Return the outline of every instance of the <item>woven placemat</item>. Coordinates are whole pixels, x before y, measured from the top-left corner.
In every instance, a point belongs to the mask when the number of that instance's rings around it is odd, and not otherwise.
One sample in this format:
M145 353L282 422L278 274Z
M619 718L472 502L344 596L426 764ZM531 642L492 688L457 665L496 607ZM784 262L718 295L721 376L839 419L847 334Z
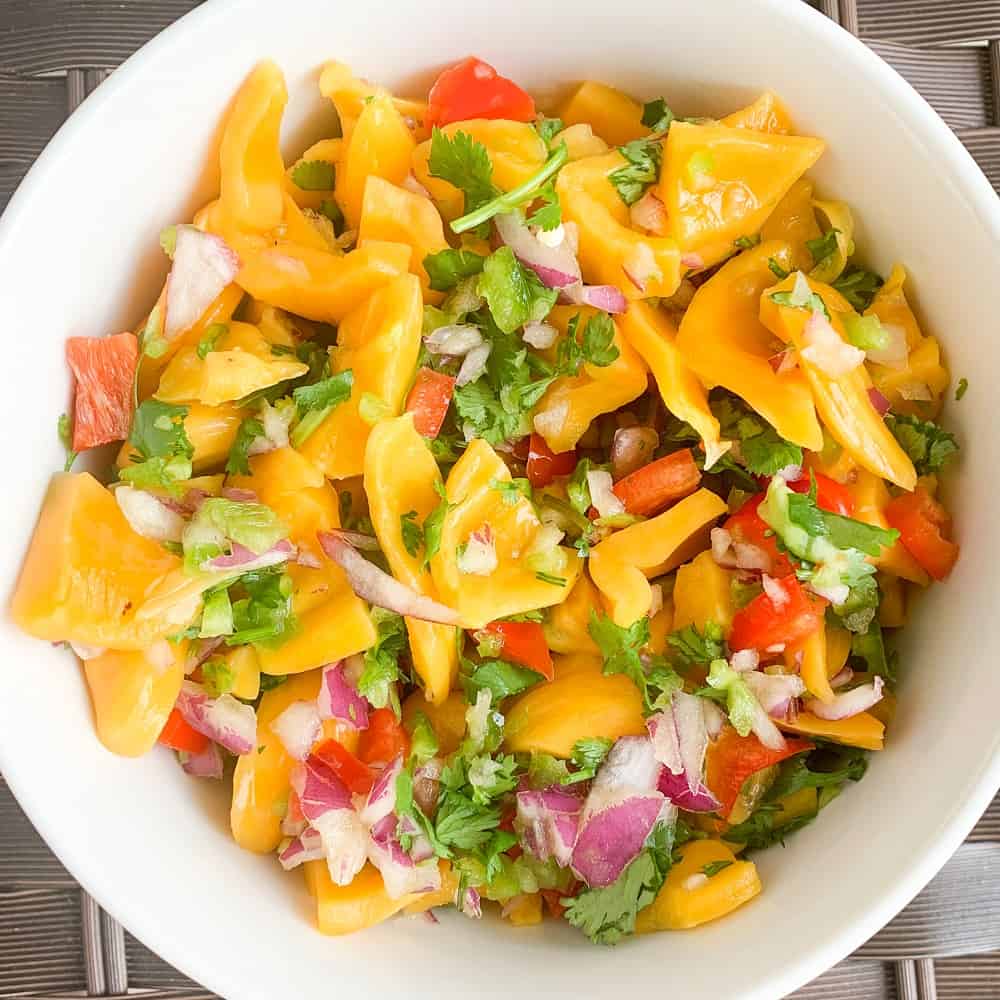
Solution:
M211 1000L215 997L163 962L102 911L76 883L34 831L0 777L0 996L52 1000L59 998L135 995L155 1000ZM157 32L197 5L197 0L0 0L0 210L4 207L22 177L65 118L108 73ZM859 36L919 89L971 151L996 189L1000 192L1000 0L815 0L812 4ZM935 925L935 914L966 885L998 869L985 865L1000 849L1000 799L998 795L948 870L932 883L874 943L793 995L796 1000L983 1000L1000 997L1000 950L971 955L989 935L952 933ZM987 924L1000 922L1000 885L995 878L979 911ZM928 953L955 957L920 960Z

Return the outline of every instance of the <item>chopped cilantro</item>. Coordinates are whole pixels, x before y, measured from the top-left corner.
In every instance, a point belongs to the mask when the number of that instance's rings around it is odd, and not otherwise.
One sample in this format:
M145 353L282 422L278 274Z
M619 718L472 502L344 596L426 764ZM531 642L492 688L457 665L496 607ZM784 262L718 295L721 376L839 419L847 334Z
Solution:
M887 681L891 683L895 680L886 652L882 630L878 621L872 620L866 632L852 636L851 655L863 660L869 673L883 677Z
M700 871L710 879L735 863L731 860L720 860L705 864Z
M321 380L312 384L298 387L293 392L293 398L299 410L300 418L291 435L292 446L298 447L320 426L332 410L350 397L353 384L353 372L349 369L338 374Z
M527 478L517 477L510 480L501 480L493 479L490 483L490 488L500 493L505 504L509 506L515 506L522 498L532 501L533 495L531 484Z
M627 628L619 626L608 616L600 616L592 609L588 626L589 633L597 645L604 659L603 672L607 675L621 673L630 678L642 694L647 711L655 711L668 700L673 691L681 687L681 680L667 665L661 656L647 656L648 666L644 664L641 652L650 640L649 618L640 618Z
M296 164L291 173L292 182L300 189L306 191L333 191L335 184L335 166L332 162L318 160L302 161Z
M262 422L256 418L246 418L241 423L238 429L236 437L225 466L226 472L232 475L251 475L249 464L249 449L258 437L264 437L265 431Z
M739 250L748 250L756 246L761 242L761 237L759 233L752 236L739 236L734 242L734 247Z
M834 227L819 237L805 241L805 245L813 259L814 266L819 266L838 250L837 236L841 232Z
M417 711L414 716L411 729L410 760L420 766L435 756L439 750L439 743L435 732L426 715L422 711Z
M72 424L68 415L64 413L58 418L57 427L59 439L65 450L66 455L64 465L64 471L70 472L77 457L77 453L72 448Z
M451 139L436 126L432 132L428 169L431 176L445 180L464 193L464 215L492 201L500 193L492 181L493 167L486 147L466 133L458 130Z
M634 140L619 148L619 152L626 159L627 163L609 174L608 179L615 188L619 196L626 205L632 205L641 198L647 188L657 180L664 148L658 138Z
M802 449L780 437L775 429L737 397L728 394L711 400L710 404L713 413L719 421L723 437L737 440L740 444L740 451L747 470L754 475L769 476L790 465L802 465Z
M768 261L768 266L771 271L779 280L783 280L788 277L790 272L785 269L774 257L770 257Z
M675 117L672 111L661 96L644 104L641 119L642 124L655 133L662 134L667 132Z
M565 128L563 120L557 117L552 118L541 116L536 124L536 129L546 146L551 146L552 139Z
M176 491L178 482L191 477L191 461L194 451L185 431L183 422L188 413L188 408L150 399L145 401L135 410L128 441L137 451L138 462L121 470L119 479L144 487L157 486Z
M227 324L217 323L211 325L207 328L199 341L196 349L196 353L199 359L204 360L211 351L215 350L215 345L220 338L228 332L229 328Z
M532 269L524 266L518 261L509 247L503 246L486 259L478 284L478 292L486 299L496 325L505 333L511 333L530 321L541 321L547 316L558 296L558 290L546 288Z
M442 499L438 505L425 519L423 527L423 541L425 553L424 563L425 567L440 549L444 520L451 507L448 501L444 488L440 482L435 482L435 490Z
M877 292L885 282L877 273L854 265L848 265L839 277L832 282L833 287L843 295L854 309L860 313L869 307Z
M591 779L595 776L598 769L610 750L613 743L611 739L596 737L576 741L573 746L570 757L577 770L561 779L560 783L565 785L572 784Z
M292 610L292 580L281 566L245 573L230 590L244 595L232 602L234 633L225 639L228 646L260 642L270 645L277 645L294 632L298 626ZM262 674L262 690L267 690L281 682L277 677L270 679L266 685Z
M423 261L423 265L428 275L431 289L442 291L448 291L455 287L462 279L482 273L486 257L463 249L448 249L426 256Z
M479 690L486 689L491 692L493 704L497 704L502 699L522 692L542 680L542 676L533 670L498 659L488 659L474 666L473 672L463 678L467 699L474 703Z
M224 659L217 657L212 657L200 666L202 682L206 690L211 697L218 698L232 691L236 678L235 671L228 665Z
M320 205L320 213L331 221L334 227L335 234L339 236L344 231L345 223L345 219L342 211L334 199L323 199Z
M904 414L886 414L885 421L901 446L913 462L919 475L927 475L937 473L947 460L959 451L959 446L954 436L933 422Z
M526 220L529 225L538 227L543 230L548 231L554 230L561 224L562 218L560 200L553 182L549 182L537 192L536 200L541 200L543 204L532 212Z
M708 664L717 659L725 657L727 652L722 627L713 621L706 621L702 632L693 624L670 633L666 640L672 651L671 660L676 666L685 667Z
M399 698L396 681L400 680L399 659L407 644L407 634L402 616L377 608L372 609L371 615L377 631L376 643L364 653L364 667L357 685L358 694L367 699L376 709L391 705L396 715L400 714Z
M577 513L585 516L592 505L592 500L590 495L588 475L592 468L591 459L584 458L579 460L567 484L566 490L568 502Z
M955 392L954 399L957 401L961 400L967 392L969 386L969 382L967 378L963 377L959 379Z
M535 576L539 581L553 586L566 587L569 579L543 571L536 571Z

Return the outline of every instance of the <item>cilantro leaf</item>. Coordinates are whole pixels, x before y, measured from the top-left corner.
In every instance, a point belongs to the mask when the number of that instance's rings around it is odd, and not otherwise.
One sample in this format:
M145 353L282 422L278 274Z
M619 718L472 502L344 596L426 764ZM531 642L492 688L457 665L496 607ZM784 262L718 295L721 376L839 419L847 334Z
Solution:
M435 732L426 715L418 710L414 715L411 732L410 759L419 766L436 756L439 750L439 743Z
M818 266L838 250L837 237L840 231L834 227L819 237L805 241L805 245L813 259L814 266Z
M621 673L630 678L642 694L644 703L649 712L659 709L675 688L681 686L680 678L668 668L662 657L648 656L649 672L639 651L650 642L649 618L640 618L627 628L619 626L607 615L598 616L595 610L591 610L588 630L598 647L604 660L603 673L607 675Z
M734 247L739 250L746 250L751 249L762 241L759 233L752 236L741 236L734 240Z
M458 130L451 139L440 128L434 127L432 133L428 169L431 176L447 181L464 193L464 214L469 213L494 199L500 192L492 181L493 167L486 147L466 133Z
M726 657L727 653L722 626L712 621L706 621L702 632L693 624L672 632L667 636L667 642L672 650L672 662L684 667L707 664L714 660Z
M229 666L225 660L219 657L212 657L200 666L202 682L211 697L217 698L228 693L233 689L236 679L235 671ZM225 591L220 592L225 596Z
M291 173L291 179L299 189L307 191L330 191L334 189L335 183L335 165L329 161L313 160L311 161L302 161L296 164Z
M870 556L878 556L884 548L892 546L900 536L896 529L885 529L827 511L820 511L820 516L825 526L827 536L832 544L841 549L852 548L859 550Z
M407 635L403 617L375 607L372 611L372 618L377 630L377 642L364 653L364 667L357 685L358 693L367 699L376 708L383 708L390 704L398 717L400 710L396 681L400 680L399 659L407 644Z
M961 377L958 382L955 390L954 399L959 402L965 395L969 386L969 381L966 377Z
M536 125L536 129L546 146L550 146L553 138L565 128L563 120L557 117L551 118L541 116Z
M842 294L859 314L869 307L877 292L884 284L884 280L876 273L855 265L848 265L839 277L832 283L834 288Z
M72 426L70 418L67 414L63 413L58 419L57 428L59 439L64 448L66 455L64 466L64 471L70 472L78 453L72 450Z
M665 134L676 117L662 97L644 103L641 119L641 123L655 133Z
M601 764L611 748L613 741L609 739L599 737L579 740L574 743L570 757L571 762L576 766L577 770L561 779L560 783L565 785L575 783L593 778Z
M420 550L424 545L424 533L422 527L416 523L417 513L415 509L400 515L400 527L403 545L406 550L411 557L416 557Z
M626 205L632 205L641 198L647 188L657 180L663 153L663 148L659 138L633 140L618 149L628 163L609 174L608 179Z
M500 823L501 811L499 807L478 804L462 792L447 790L441 798L435 820L434 828L436 836L444 849L474 850L486 844Z
M737 397L728 394L711 400L710 405L713 413L719 421L723 437L739 441L743 463L752 475L770 476L789 465L801 465L803 458L801 448L782 438L773 427Z
M492 703L495 705L504 698L517 694L533 686L543 679L539 673L522 666L498 659L488 659L475 666L471 674L463 678L467 700L474 703L479 690L488 689L492 695Z
M529 479L522 477L516 477L509 480L501 480L493 479L490 483L490 488L500 493L505 504L509 506L515 506L522 498L532 501L533 497L532 488Z
M916 417L903 414L886 414L885 421L901 446L913 462L919 475L929 475L937 472L949 458L959 451L959 446L954 436L932 421L920 419Z
M872 620L865 633L852 635L851 655L860 658L865 662L867 670L871 674L881 676L891 683L895 680L885 648L882 630L878 621Z
M574 376L578 374L582 364L589 363L599 367L606 367L614 363L621 353L614 344L615 328L610 316L602 312L593 315L586 321L581 337L577 334L580 314L574 315L568 322L566 335L560 342L558 351L557 374L564 376Z
M307 413L318 410L325 410L340 404L350 398L353 384L353 371L347 370L336 375L323 379L312 384L298 387L293 392L293 398L301 413Z
M345 228L345 218L342 211L334 199L323 199L321 202L319 212L333 223L335 233L338 237L342 234Z
M830 745L824 745L810 752L795 755L782 763L777 777L765 795L765 802L774 802L804 788L821 788L846 781L860 781L867 771L868 755L864 750ZM727 830L727 839L731 836Z
M734 862L730 860L719 860L707 864L702 867L701 872L709 878L713 877L733 864Z
M297 627L291 601L293 587L291 579L281 566L243 574L229 592L244 594L232 603L234 632L226 638L226 644L230 646L261 642L277 645L294 632ZM262 691L267 689L263 684L262 677Z
M591 459L584 458L579 460L567 484L566 490L569 503L576 512L585 516L592 504L589 487L588 473L592 468Z
M441 498L441 502L425 519L423 527L423 541L425 553L424 563L425 567L440 549L444 520L451 507L447 500L446 494L442 485L436 481L435 488Z
M183 422L188 413L188 407L165 403L155 399L147 399L135 411L128 441L135 447L142 459L163 458L178 456L190 459L195 452L186 434Z
M542 206L536 209L526 220L529 225L538 227L546 231L554 230L561 224L562 218L560 201L554 183L550 182L537 192L537 198L543 202Z
M783 280L789 276L790 272L783 267L774 257L770 257L768 261L768 266L770 270L779 280Z
M558 296L558 290L546 288L532 270L523 266L516 258L509 247L504 246L486 259L478 285L478 291L486 300L497 327L505 333L511 333L531 321L540 321L547 316Z
M426 256L423 261L423 265L429 277L431 289L442 291L448 291L455 287L462 279L481 274L486 257L463 249L448 249Z
M263 423L258 418L246 418L241 423L239 427L225 467L227 474L244 475L251 475L249 464L249 450L255 440L265 434Z

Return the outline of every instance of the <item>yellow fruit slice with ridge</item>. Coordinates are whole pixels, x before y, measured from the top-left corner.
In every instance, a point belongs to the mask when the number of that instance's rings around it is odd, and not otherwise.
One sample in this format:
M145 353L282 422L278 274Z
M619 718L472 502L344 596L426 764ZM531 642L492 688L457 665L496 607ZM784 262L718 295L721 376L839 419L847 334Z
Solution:
M596 81L589 80L583 82L559 108L558 115L567 126L586 124L590 126L595 134L612 146L619 146L649 134L649 128L642 124L642 106L635 99L612 87Z

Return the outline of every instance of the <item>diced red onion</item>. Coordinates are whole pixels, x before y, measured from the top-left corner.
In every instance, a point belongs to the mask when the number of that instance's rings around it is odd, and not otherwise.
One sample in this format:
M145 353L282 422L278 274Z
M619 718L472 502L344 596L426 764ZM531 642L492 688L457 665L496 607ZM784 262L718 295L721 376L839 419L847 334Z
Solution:
M424 338L424 343L428 351L432 354L459 357L465 356L472 349L483 345L483 338L480 329L476 326L468 324L456 324L439 327L428 336Z
M469 384L475 381L482 375L486 368L486 364L493 346L489 343L483 343L471 349L465 356L456 376L455 386L459 387Z
M283 843L279 848L278 859L284 870L291 870L308 861L323 859L325 854L321 838L316 830L308 828L299 835Z
M805 691L805 685L798 674L767 674L755 671L743 675L744 680L766 713L777 718L784 718L787 714L789 701L802 695Z
M848 598L850 591L848 585L841 583L832 583L828 585L817 584L815 581L811 581L808 585L811 590L818 595L828 600L832 604L836 606L843 604Z
M678 690L672 694L670 707L646 719L655 758L671 774L684 775L688 789L692 793L701 785L705 755L708 742L708 729L704 708L707 703L705 699Z
M926 383L914 380L905 382L896 387L901 398L908 401L929 401L933 399L933 395Z
M370 839L356 812L349 808L328 810L311 823L320 835L331 880L338 885L348 885L363 867L367 858Z
M650 584L650 606L648 616L651 620L663 609L663 588L662 584Z
M435 890L441 887L440 873L436 860L429 859L417 865L412 857L405 852L394 835L395 822L383 824L380 830L373 828L367 846L367 857L380 872L385 889L390 898L397 899L412 893L423 893Z
M258 496L255 491L247 489L228 487L223 487L219 494L224 498L239 502L258 502Z
M665 800L659 791L639 793L617 793L594 787L588 796L571 859L571 869L590 887L602 887L614 883L628 864L640 853L660 813Z
M751 727L754 734L766 747L776 750L782 750L786 747L785 739L761 704L755 700L756 707L753 722Z
M848 666L844 666L835 676L829 679L829 684L832 689L836 689L850 683L854 676L854 672L852 668Z
M762 584L764 592L768 597L772 603L776 611L782 610L789 603L789 598L785 591L774 578L765 573L762 576Z
M442 604L416 592L402 584L360 555L348 541L334 532L322 531L317 534L321 545L328 557L343 568L352 589L358 596L372 604L406 616L449 625L459 625L459 614Z
M369 721L369 704L345 678L343 661L324 667L317 701L319 719L337 719L358 730L368 729Z
M86 661L97 658L106 652L106 648L98 646L69 641L69 646L77 657L82 661Z
M783 374L797 367L798 363L798 359L797 352L792 348L788 348L768 358L768 362L776 374Z
M770 555L759 546L734 540L728 530L716 527L710 532L713 558L718 565L753 572L768 572L773 567Z
M659 199L651 187L643 196L629 208L630 220L633 227L647 230L657 235L662 235L666 232L667 215L663 202Z
M201 639L191 646L185 665L185 674L190 675L194 670L211 657L211 656L224 642L223 636Z
M307 758L313 746L322 736L322 722L315 702L294 701L270 723L271 729L278 737L289 755L295 759L301 761Z
M795 482L803 478L803 470L801 465L790 464L779 469L774 475L781 478L788 482Z
M528 345L540 350L546 349L552 346L558 337L558 332L557 328L549 324L541 322L532 322L525 325L522 331L522 338Z
M295 837L300 835L308 826L304 816L296 793L290 789L288 795L286 811L281 823L281 833L286 837Z
M582 291L582 303L614 315L625 313L627 307L627 301L620 289L612 285L588 286L584 285Z
M482 915L481 900L479 892L474 888L470 886L465 889L460 899L456 899L456 907L465 915L473 919L480 919Z
M525 790L517 792L517 813L515 825L525 849L542 861L552 858L563 868L570 863L576 839L582 803L578 797L557 787L543 790Z
M212 699L202 686L186 680L182 684L176 707L187 723L196 730L235 754L244 755L255 749L257 728L256 716L252 707L244 704L228 694Z
M832 326L829 320L820 312L812 312L807 321L803 333L804 346L801 351L802 358L831 378L838 378L858 368L865 361L865 352L844 341Z
M403 757L399 755L383 769L369 793L364 806L361 810L362 821L368 826L372 827L393 813L396 803L396 781L403 768Z
M878 349L869 349L866 353L867 359L871 362L897 370L904 370L907 366L909 355L909 347L905 328L895 324L884 324L880 326L887 336L887 342L884 348Z
M721 808L721 804L704 784L700 782L693 791L689 788L685 774L672 774L668 768L663 768L659 779L658 790L679 808L689 812L713 812Z
M543 229L539 227L529 227L533 235L544 245L551 248L559 247L563 242L565 238L565 231L562 222L554 228L549 230Z
M884 690L884 679L876 674L872 681L835 696L832 702L825 703L815 699L808 700L805 704L806 709L819 718L830 721L836 721L852 717L868 710L882 699Z
M558 247L547 246L534 235L521 219L518 213L505 213L495 217L494 221L499 238L509 247L520 262L534 270L544 285L549 288L564 288L580 281L581 277L580 269L574 252L565 239Z
M197 754L193 754L181 751L178 755L183 769L186 773L192 776L213 779L221 779L223 775L223 761L217 743L209 742L205 748Z
M470 533L464 548L460 552L457 559L457 565L459 572L468 575L489 576L496 570L499 564L492 527L488 523L484 523L481 527Z
M891 402L875 387L868 388L868 396L874 408L880 416L884 416L891 408Z
M285 562L294 557L296 553L295 547L285 538L265 552L258 554L237 542L231 542L231 554L214 557L201 565L204 570L232 570L237 569L243 572L260 569Z
M592 504L598 512L599 516L604 517L612 516L626 512L624 505L613 491L613 482L611 473L600 469L587 471L587 481Z
M352 547L359 550L366 551L380 551L380 546L378 541L375 536L353 531L341 529L330 529L328 533L340 539Z
M195 324L219 295L235 278L241 267L240 257L218 236L203 232L192 226L182 225L176 227L176 245L166 291L166 310L163 335L168 342Z
M613 478L617 481L635 471L649 462L659 443L659 436L656 430L651 427L638 425L624 428L619 428L615 432L610 451Z
M431 197L430 193L416 178L412 173L408 173L401 186L412 193L430 199Z
M264 401L260 406L259 416L265 433L254 438L248 450L249 455L261 454L289 446L289 427L295 411L293 407L278 408Z
M730 659L730 664L733 670L740 672L755 671L759 664L759 653L753 649L744 649L733 653Z
M681 266L691 270L699 270L703 269L705 265L704 260L699 254L692 252L681 254L680 261Z
M297 553L295 560L296 564L307 568L318 569L322 568L323 563L315 554L304 548L300 548Z
M353 805L350 792L329 766L315 755L310 755L304 763L293 766L290 777L291 786L297 797L302 814L308 822L314 825L327 812L333 810L348 810L353 812Z
M629 736L619 738L611 748L601 765L593 782L592 791L622 790L648 792L656 789L661 766L656 757L652 740L647 736Z
M653 278L662 278L661 273L658 269L656 259L651 247L646 243L637 241L623 262L622 269L625 275L634 286L641 292L645 292L649 280Z
M171 509L156 496L148 492L123 485L114 489L114 498L133 531L142 536L157 541L180 541L186 524L180 514Z
M720 735L726 724L727 719L725 714L720 707L713 702L703 698L704 703L702 709L705 717L707 730L710 738L714 740Z

